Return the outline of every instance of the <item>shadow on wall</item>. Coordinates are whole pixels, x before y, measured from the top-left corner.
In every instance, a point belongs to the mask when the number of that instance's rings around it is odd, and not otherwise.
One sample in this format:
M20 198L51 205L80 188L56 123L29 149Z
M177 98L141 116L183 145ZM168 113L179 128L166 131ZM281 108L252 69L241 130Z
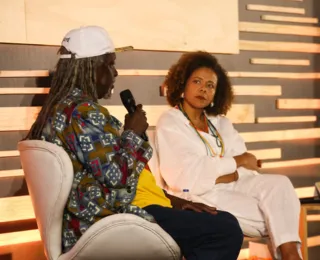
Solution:
M320 21L320 1L318 0L314 0L313 2L314 6L313 11L313 16L318 18ZM314 87L314 98L316 99L320 99L320 80L315 80ZM314 54L314 66L313 70L316 72L320 73L320 54L316 54L315 56ZM316 112L317 119L317 123L316 127L320 127L320 111L319 108ZM320 157L320 147L319 144L316 148L316 157ZM320 44L320 40L318 36L316 40L316 43Z
M40 88L50 88L53 76L54 71L50 71L49 76L47 77L40 77L36 79L36 86ZM30 105L33 106L41 106L43 105L45 100L47 96L47 94L36 94L33 98Z
M29 102L28 106L39 106L41 107L44 103L47 96L47 94L35 94L30 103L30 98L29 101L27 96L25 100L24 99L22 103ZM53 76L53 72L50 72L48 77L40 77L36 78L36 87L43 88L49 88L51 85L52 78ZM28 195L28 190L27 185L25 179L23 179L21 187L17 190L16 189L16 185L12 185L12 189L13 189L17 191L10 191L9 193L14 195L12 196L19 196ZM28 132L26 131L22 137L21 139L25 138L25 136Z

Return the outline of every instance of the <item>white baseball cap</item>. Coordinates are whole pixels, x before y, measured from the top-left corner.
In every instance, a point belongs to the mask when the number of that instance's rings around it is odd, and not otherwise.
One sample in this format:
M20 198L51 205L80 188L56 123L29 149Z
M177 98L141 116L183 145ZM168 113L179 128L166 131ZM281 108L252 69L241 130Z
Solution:
M73 54L76 59L86 58L98 56L108 53L111 53L134 49L131 46L119 48L115 48L112 40L108 33L104 28L97 26L87 26L74 29L68 32L63 39L61 45L65 47L72 54L64 54L60 55L60 58L65 59L71 58Z

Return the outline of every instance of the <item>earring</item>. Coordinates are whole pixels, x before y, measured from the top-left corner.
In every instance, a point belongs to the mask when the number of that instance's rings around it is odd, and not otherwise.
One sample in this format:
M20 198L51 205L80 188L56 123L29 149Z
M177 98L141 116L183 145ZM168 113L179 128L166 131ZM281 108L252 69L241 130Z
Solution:
M210 105L210 107L213 107L214 106L214 102L211 102Z
M182 100L184 97L184 93L182 93L181 96Z

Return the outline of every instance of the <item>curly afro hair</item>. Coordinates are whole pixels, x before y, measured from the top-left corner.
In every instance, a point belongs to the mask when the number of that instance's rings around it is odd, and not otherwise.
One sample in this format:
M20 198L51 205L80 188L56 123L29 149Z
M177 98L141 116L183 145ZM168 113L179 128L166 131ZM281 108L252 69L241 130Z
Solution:
M230 109L233 101L234 96L232 87L228 76L226 72L219 63L217 59L209 53L200 51L197 52L194 52L183 54L178 61L178 62L171 66L165 80L164 84L167 88L167 100L169 104L173 107L177 105L181 102L181 95L184 91L187 82L192 73L196 70L203 67L211 69L217 74L218 82L217 87L214 98L214 107L207 106L205 109L208 115L226 115Z

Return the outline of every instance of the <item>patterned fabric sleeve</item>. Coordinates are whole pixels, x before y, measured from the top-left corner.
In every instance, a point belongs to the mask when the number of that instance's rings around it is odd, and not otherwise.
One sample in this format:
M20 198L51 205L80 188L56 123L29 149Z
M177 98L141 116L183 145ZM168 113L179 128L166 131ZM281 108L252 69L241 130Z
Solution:
M118 131L120 122L111 116L105 108L94 103L84 103L79 105L73 110L69 120L69 124L62 133L62 138L71 151L78 161L80 161L90 177L92 176L103 188L109 205L109 209L118 211L123 206L127 206L134 199L138 179L140 174L152 156L152 149L150 145L132 131L124 131L120 137Z

